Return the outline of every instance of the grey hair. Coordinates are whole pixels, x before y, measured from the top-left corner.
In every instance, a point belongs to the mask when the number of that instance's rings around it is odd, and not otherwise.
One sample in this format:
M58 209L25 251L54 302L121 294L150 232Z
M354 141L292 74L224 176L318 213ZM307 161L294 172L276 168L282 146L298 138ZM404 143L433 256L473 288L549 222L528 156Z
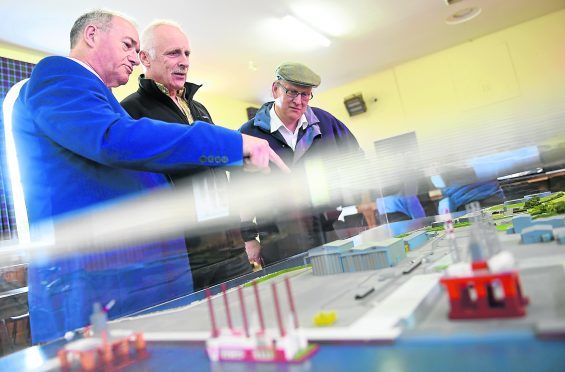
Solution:
M70 48L73 49L80 39L82 33L88 25L93 24L100 28L104 33L111 29L113 17L118 17L123 18L135 26L135 22L129 17L118 12L104 9L96 9L83 14L76 20L71 29L70 34Z
M151 59L156 59L155 40L155 30L159 27L164 25L171 26L176 28L181 32L185 33L181 26L177 23L173 21L167 20L155 20L148 25L144 30L141 39L141 44L140 49L148 54Z

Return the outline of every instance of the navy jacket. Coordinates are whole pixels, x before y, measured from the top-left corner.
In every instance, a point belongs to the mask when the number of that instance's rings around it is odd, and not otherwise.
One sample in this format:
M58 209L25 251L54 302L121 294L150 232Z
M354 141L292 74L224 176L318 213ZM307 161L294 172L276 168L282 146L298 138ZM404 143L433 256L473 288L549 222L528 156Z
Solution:
M270 133L270 110L274 102L268 102L259 109L255 117L241 126L240 132L267 140L270 146L282 159L289 166L293 168L298 164L303 164L307 158L325 157L326 152L334 154L361 153L361 149L355 137L344 124L328 112L318 108L308 106L305 115L311 129L299 129L298 140L295 151L287 145L282 135L278 132Z
M270 146L293 171L288 177L294 177L301 182L306 179L302 174L305 170L304 165L308 159L318 159L325 161L333 156L342 157L349 156L362 157L363 153L355 137L343 123L329 113L321 109L312 107L307 108L305 115L309 125L305 130L300 127L296 147L294 151L286 143L282 135L278 132L270 133L270 112L273 102L268 102L261 107L254 118L243 125L239 130L243 133L267 140ZM279 211L275 208L267 215L256 216L257 230L261 238L261 253L267 265L277 261L305 251L321 244L325 243L324 230L331 230L331 221L306 205L300 210L287 210ZM341 203L333 195L327 206L319 206L322 211L325 207L332 209ZM245 231L250 232L254 229L246 224ZM303 185L304 192L308 193L309 185ZM283 207L287 208L288 200Z

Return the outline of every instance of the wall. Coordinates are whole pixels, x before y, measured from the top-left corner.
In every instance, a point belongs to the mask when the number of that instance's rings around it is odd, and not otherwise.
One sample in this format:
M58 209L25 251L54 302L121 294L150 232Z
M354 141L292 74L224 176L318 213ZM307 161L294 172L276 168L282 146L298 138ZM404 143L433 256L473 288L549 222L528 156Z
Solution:
M238 129L244 123L248 121L246 111L247 107L260 107L259 103L248 102L235 99L229 97L206 92L206 84L204 84L195 97L198 101L204 104L211 114L215 123L231 129Z
M0 56L13 59L31 63L36 63L42 58L46 56L46 54L41 52L23 48L10 44L0 41Z
M564 142L565 119L565 9L548 15L391 68L339 87L317 94L311 105L325 108L346 123L360 141L365 150L371 152L373 148L373 141L411 131L416 131L420 147L428 163L463 160L471 154L481 154L559 139ZM345 97L361 91L368 107L368 112L352 117L348 116L343 103Z

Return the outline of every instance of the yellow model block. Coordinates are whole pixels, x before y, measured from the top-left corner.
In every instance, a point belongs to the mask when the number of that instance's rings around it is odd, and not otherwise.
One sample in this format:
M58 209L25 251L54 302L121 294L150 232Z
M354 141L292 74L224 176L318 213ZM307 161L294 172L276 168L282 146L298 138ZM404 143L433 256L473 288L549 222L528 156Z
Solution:
M317 326L329 326L335 323L337 319L337 315L335 311L331 310L333 311L321 311L316 314L313 319L314 325Z

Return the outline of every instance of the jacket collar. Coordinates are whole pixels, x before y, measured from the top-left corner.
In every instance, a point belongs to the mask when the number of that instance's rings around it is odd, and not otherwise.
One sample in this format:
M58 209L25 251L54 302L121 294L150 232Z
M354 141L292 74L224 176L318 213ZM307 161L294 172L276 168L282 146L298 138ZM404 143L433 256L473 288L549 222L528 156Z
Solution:
M308 125L299 138L294 153L293 164L296 164L305 154L312 145L316 137L321 136L321 132L319 124L320 122L310 106L308 106L304 114L307 120ZM261 107L258 111L252 124L261 130L267 133L271 133L270 118L270 110L274 103L275 102L268 102ZM271 134L278 139L284 142L282 136L278 131Z
M154 80L146 78L144 74L139 75L139 84L140 88L151 91L157 91L162 94L164 94L159 89L156 84ZM184 86L184 97L188 102L192 101L194 96L197 91L202 85L195 84L190 82L186 82Z
M257 112L253 122L253 125L270 134L271 125L270 124L270 110L274 103L274 101L271 101L264 104ZM319 120L310 106L308 106L305 112L305 116L309 126L316 124L316 125L320 122Z

